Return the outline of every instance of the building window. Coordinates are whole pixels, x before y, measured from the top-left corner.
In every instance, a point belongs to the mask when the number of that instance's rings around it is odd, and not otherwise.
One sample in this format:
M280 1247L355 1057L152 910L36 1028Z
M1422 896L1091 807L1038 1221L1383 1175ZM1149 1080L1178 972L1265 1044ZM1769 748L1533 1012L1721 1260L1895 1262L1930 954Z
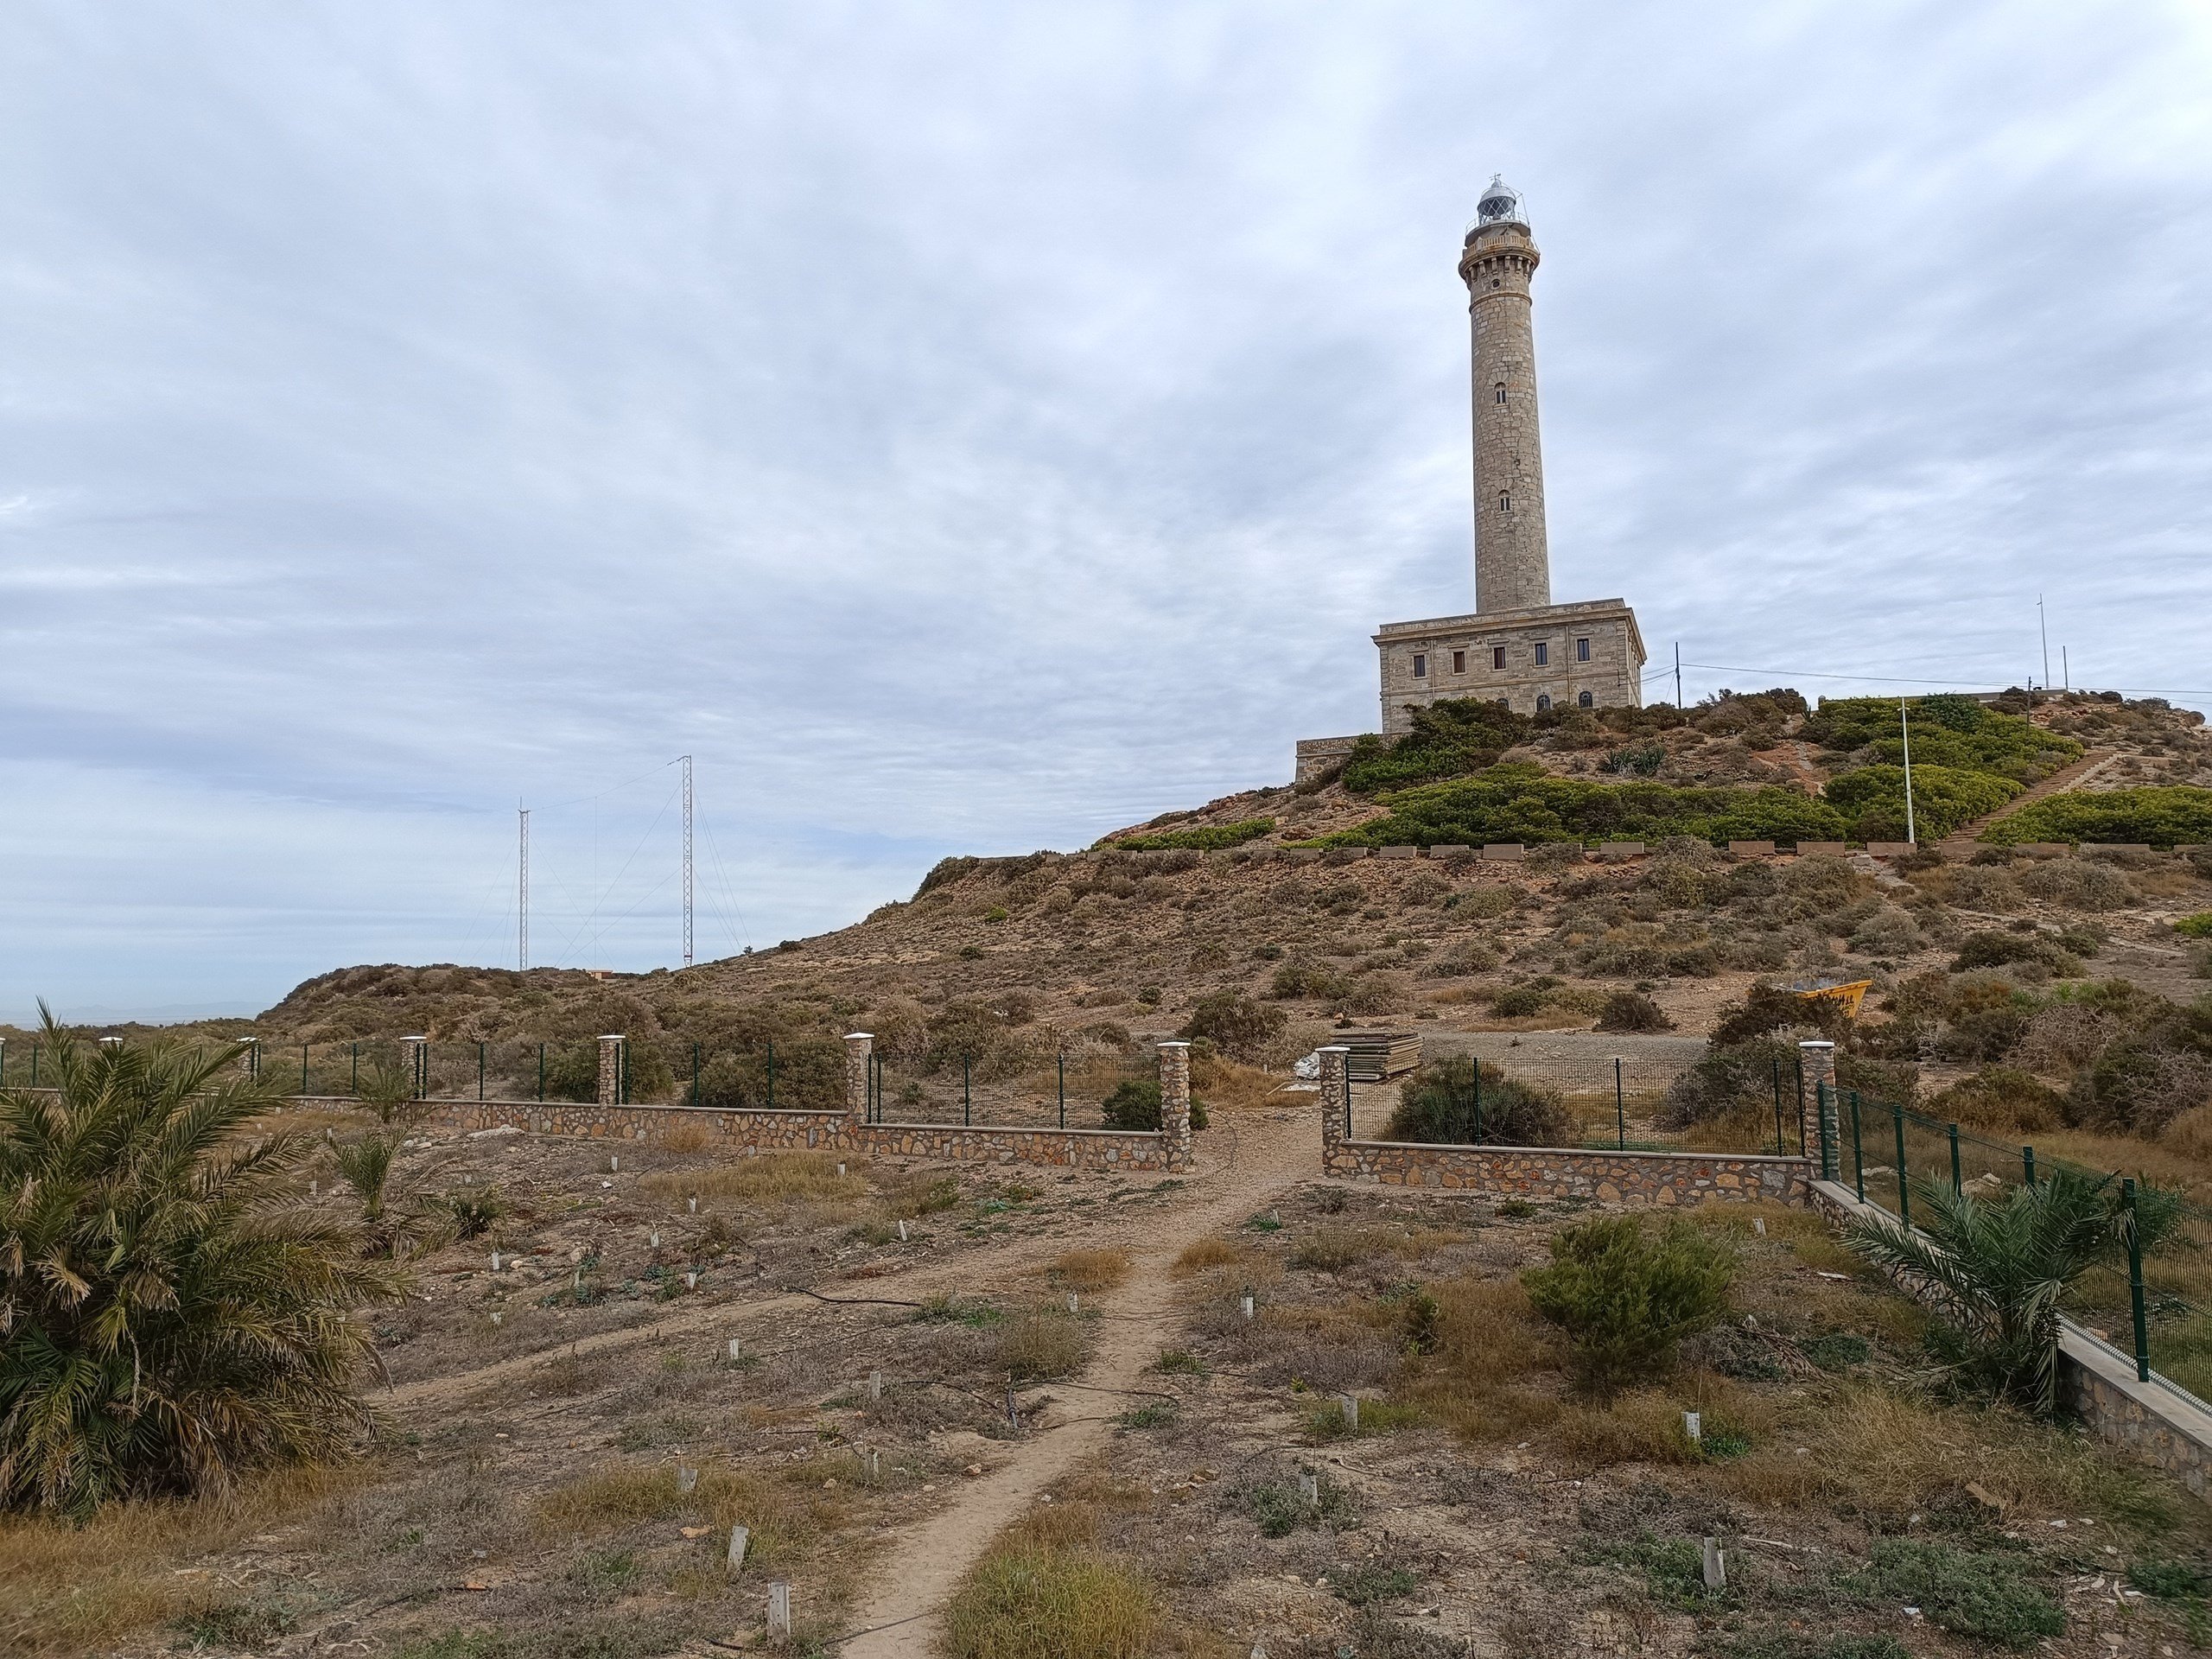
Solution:
M1548 711L1551 705L1551 700L1548 694L1541 694L1537 696L1535 706L1538 712Z
M1577 661L1585 662L1591 660L1591 641L1589 638L1581 637L1577 639L1575 654Z
M1578 694L1578 706L1587 709L1593 706L1592 693L1586 690Z
M1452 671L1455 675L1465 673L1465 652L1462 650L1455 650L1452 654Z
M1502 512L1510 512L1510 493L1501 492L1498 499L1498 510Z
M1412 671L1414 677L1427 677L1427 659L1425 653L1415 653L1412 659Z
M1507 403L1506 383L1499 382L1494 385L1494 402L1502 406Z
M1506 667L1507 650L1503 646L1494 646L1492 650L1492 665L1494 670L1502 671Z
M1547 666L1548 663L1548 642L1538 642L1534 646L1534 662L1536 666Z

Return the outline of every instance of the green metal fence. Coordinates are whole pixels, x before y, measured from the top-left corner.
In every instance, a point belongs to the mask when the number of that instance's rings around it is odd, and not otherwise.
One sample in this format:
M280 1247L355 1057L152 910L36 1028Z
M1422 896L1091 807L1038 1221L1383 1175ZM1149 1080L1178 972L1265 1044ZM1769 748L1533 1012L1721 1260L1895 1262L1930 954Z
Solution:
M2128 1263L2086 1274L2069 1292L2066 1312L2080 1324L2133 1357L2139 1380L2156 1380L2196 1398L2212 1395L2212 1209L2167 1192L2159 1192L2158 1204L2177 1207L2176 1220L2147 1255L2132 1244ZM2132 1211L2144 1194L2135 1179L2039 1154L2032 1144L2004 1141L1843 1089L1832 1096L1840 1144L1834 1149L1840 1174L1861 1199L1910 1224L1932 1187L1999 1199L2014 1188L2034 1184L2061 1170L2118 1186L2122 1204Z
M1118 1053L1090 1050L989 1065L967 1055L914 1058L876 1053L871 1057L867 1094L868 1122L882 1123L953 1123L1037 1128L1096 1128L1111 1126L1109 1109L1127 1127L1133 1114L1157 1122L1159 1075L1156 1053Z

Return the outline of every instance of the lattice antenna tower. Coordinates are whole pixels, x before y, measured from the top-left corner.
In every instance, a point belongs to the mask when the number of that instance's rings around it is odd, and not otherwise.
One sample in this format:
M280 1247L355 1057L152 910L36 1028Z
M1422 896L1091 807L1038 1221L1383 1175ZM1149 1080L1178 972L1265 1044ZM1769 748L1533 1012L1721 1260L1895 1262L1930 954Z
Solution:
M530 847L530 810L518 807L518 970L526 970L529 960Z
M688 753L682 757L682 958L683 967L690 968L694 963L694 817L693 757Z

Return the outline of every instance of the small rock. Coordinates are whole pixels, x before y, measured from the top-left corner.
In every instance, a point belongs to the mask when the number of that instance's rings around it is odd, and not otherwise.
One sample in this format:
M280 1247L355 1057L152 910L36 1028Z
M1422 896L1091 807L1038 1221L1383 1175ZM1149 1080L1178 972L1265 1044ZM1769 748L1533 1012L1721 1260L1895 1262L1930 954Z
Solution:
M963 1474L969 1478L976 1478L981 1476L983 1471L981 1465L970 1464L964 1468Z

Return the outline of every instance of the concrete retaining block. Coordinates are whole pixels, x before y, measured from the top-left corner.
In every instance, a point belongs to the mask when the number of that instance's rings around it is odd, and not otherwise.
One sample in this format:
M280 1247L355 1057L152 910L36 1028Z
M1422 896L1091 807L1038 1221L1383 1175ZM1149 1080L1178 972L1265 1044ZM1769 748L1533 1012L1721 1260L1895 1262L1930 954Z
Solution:
M1413 860L1421 857L1421 849L1418 846L1407 845L1403 846L1386 846L1379 849L1376 855L1384 860Z
M1645 845L1639 842L1612 842L1601 844L1598 850L1599 858L1612 861L1624 861L1645 855Z
M1732 840L1727 846L1731 857L1743 859L1772 857L1776 851L1776 843L1770 840Z
M1847 851L1847 843L1841 842L1812 841L1801 841L1795 844L1797 856L1845 856Z
M1905 856L1915 850L1914 843L1903 842L1869 842L1866 849L1870 855L1878 858L1895 858Z
M1484 845L1482 850L1482 857L1488 861L1519 862L1526 857L1526 849L1522 843L1492 843Z

